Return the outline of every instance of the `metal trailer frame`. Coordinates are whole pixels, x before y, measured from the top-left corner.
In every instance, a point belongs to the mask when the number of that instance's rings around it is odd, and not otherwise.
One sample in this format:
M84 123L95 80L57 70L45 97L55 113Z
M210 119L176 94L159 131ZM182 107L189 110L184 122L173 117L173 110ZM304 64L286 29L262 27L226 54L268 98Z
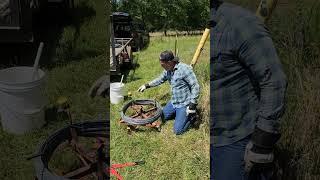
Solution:
M110 72L113 73L119 74L120 72L120 67L125 63L132 63L132 49L130 45L132 38L115 38L114 41L114 49L113 51L111 46L110 49L111 52L110 57L111 61L110 66ZM123 56L127 54L127 58Z
M111 18L111 24L110 26L111 30L111 34L110 41L111 39L110 48L110 74L113 75L121 75L120 68L124 63L127 63L132 64L132 49L131 44L133 40L133 38L116 38L114 37L113 22L113 18Z

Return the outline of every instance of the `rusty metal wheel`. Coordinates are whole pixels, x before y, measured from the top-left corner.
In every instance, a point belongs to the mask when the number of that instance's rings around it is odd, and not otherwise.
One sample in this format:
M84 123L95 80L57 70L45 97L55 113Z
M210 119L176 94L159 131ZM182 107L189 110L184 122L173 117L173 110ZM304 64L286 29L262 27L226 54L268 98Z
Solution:
M44 143L42 143L36 155L30 158L34 158L34 167L35 165L37 179L42 180L56 180L79 179L100 179L105 179L108 175L105 170L109 165L109 161L106 155L108 153L104 152L106 148L108 126L108 122L104 121L99 121L97 122L90 122L76 123L68 126L64 128L60 129L47 138ZM76 168L69 169L62 173L57 173L57 171L50 168L49 163L52 158L53 154L57 152L58 150L67 147L71 148L71 152L73 153L80 163ZM91 137L96 140L93 148L90 148L90 152L86 149L80 138L84 138L86 139ZM57 163L62 163L58 161Z
M155 100L147 99L145 100L141 99L139 100L132 100L123 106L121 113L121 117L123 121L131 125L144 125L152 123L161 117L162 113L162 108L160 104L156 101Z

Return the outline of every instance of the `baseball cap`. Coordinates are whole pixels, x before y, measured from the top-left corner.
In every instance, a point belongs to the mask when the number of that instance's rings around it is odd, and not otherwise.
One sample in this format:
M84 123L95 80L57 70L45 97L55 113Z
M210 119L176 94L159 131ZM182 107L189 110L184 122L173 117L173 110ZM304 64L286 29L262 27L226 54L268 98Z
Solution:
M160 55L159 60L164 61L178 61L179 59L179 58L174 56L172 52L173 51L167 50L165 51L163 51Z

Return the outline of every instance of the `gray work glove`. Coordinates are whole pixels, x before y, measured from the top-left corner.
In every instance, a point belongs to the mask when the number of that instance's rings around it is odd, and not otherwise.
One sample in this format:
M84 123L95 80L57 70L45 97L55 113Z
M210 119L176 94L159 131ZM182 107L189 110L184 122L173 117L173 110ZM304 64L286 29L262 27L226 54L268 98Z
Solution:
M186 111L186 112L187 117L189 114L195 114L196 112L196 104L192 103L191 103L187 106Z
M251 140L249 142L246 147L244 156L245 166L245 170L248 174L252 169L254 167L258 169L272 165L273 159L274 161L274 156L273 152L274 146L279 139L281 135L280 133L276 133L277 131L273 132L273 133L265 131L256 126L251 136Z
M147 85L149 84L145 84L141 86L140 86L138 90L138 92L142 92L151 86Z
M100 96L105 97L108 95L109 95L110 89L110 79L108 75L104 75L94 82L89 91L88 95L92 98L96 96Z
M249 173L253 167L254 166L260 166L272 163L274 159L274 155L272 149L268 149L260 148L253 144L250 140L246 147L244 156L245 168L245 172Z

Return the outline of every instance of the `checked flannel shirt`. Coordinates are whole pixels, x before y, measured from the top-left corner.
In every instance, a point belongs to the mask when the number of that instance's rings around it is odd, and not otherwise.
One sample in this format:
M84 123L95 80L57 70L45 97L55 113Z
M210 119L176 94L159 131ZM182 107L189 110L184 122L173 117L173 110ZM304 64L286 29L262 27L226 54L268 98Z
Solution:
M216 147L231 144L246 137L251 134L256 126L264 131L272 133L278 133L279 129L279 119L283 113L284 109L284 97L287 84L286 77L283 71L278 57L268 30L260 19L250 12L238 6L228 3L224 3L216 10L211 8L211 20L212 24L210 32L211 39L210 64L211 72L210 78L211 134L211 143Z
M171 102L173 106L173 107L178 108L189 105L189 103L197 103L197 99L199 98L199 94L200 88L196 77L190 66L186 64L179 62L180 63L176 64L173 71L168 71L164 70L161 75L157 78L148 83L150 87L158 86L166 81L168 81L171 87L172 96L171 98Z

